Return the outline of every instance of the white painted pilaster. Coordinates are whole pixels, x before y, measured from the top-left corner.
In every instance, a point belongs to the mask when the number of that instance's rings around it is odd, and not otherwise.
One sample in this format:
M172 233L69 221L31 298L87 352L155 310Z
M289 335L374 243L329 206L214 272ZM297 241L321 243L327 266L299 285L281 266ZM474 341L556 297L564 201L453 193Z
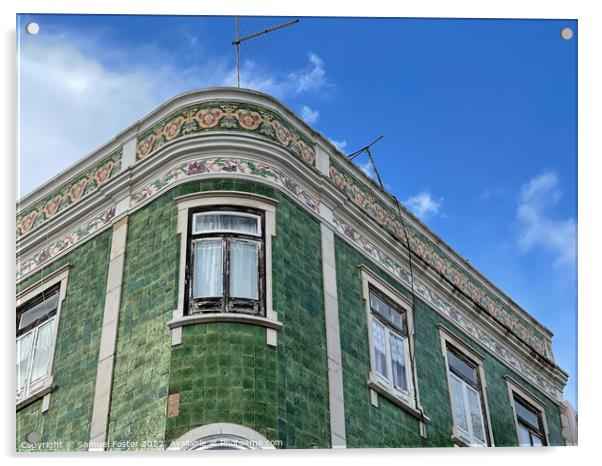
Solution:
M90 445L89 450L105 450L105 443L107 439L107 435L115 354L117 338L118 321L123 278L123 273L127 235L127 216L114 224L111 247L103 319L97 370L90 436Z
M344 407L343 385L338 306L334 241L334 233L325 225L321 223L322 262L324 289L324 298L326 329L327 359L328 369L331 442L333 448L346 448L345 414Z
M320 146L316 146L316 167L323 175L327 177L329 176L330 166L329 156Z

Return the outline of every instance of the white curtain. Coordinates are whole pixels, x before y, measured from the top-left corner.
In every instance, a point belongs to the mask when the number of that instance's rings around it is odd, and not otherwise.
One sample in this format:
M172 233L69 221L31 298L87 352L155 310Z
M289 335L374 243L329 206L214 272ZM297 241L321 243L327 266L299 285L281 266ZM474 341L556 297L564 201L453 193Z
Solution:
M383 326L376 319L372 319L372 341L374 350L375 370L386 378L387 376L387 369L385 341L385 332Z
M254 217L244 216L231 213L217 213L205 214L201 213L195 215L193 234L197 234L207 232L233 232L251 235L259 235L258 224L258 218Z
M230 244L230 296L238 298L258 299L258 268L257 245L254 243L232 240Z
M16 357L17 355L17 375L16 379L17 385L17 391L24 389L27 377L27 373L28 369L34 332L30 332L17 340Z
M193 298L210 297L219 297L223 295L222 282L222 269L223 265L222 258L222 240L205 240L196 242L194 246Z
M485 432L483 418L479 393L472 388L466 385L467 395L472 427L473 437L485 444Z
M41 378L45 377L47 374L50 357L52 337L52 331L54 320L53 318L38 328L36 342L33 357L31 377L31 381L34 382Z
M456 426L468 433L468 424L467 422L462 383L454 374L450 374L451 395L453 412Z
M390 334L391 357L392 361L393 382L395 387L407 390L408 388L405 363L405 348L404 341L394 334Z

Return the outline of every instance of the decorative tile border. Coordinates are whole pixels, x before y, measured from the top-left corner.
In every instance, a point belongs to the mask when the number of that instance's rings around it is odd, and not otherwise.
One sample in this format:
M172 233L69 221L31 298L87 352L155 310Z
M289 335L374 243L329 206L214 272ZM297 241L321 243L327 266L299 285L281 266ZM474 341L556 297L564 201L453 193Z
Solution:
M26 209L17 216L16 223L16 234L17 238L38 228L46 221L89 195L114 176L119 173L121 167L122 149L120 148L92 168L68 181L59 188L31 207Z
M510 328L524 341L531 345L536 351L550 360L553 360L551 345L534 327L476 281L470 277L455 264L435 245L424 235L411 226L407 225L410 247L415 253L482 307L497 320ZM402 225L397 219L397 213L385 206L364 188L360 187L362 183L337 164L331 161L330 170L330 177L333 183L347 195L353 202L394 236L405 243L405 236Z
M18 280L33 272L58 255L72 248L79 243L111 222L115 216L115 206L113 205L97 214L83 223L64 237L41 249L28 257L18 260L16 267L16 279Z
M221 158L207 159L200 158L181 163L161 174L132 193L130 200L130 208L134 208L180 180L190 177L206 174L240 174L250 176L269 181L281 187L296 198L303 204L315 213L319 213L319 201L305 190L297 183L272 166L246 159Z
M554 399L559 399L557 390L538 373L530 368L518 358L492 338L479 326L473 322L439 296L431 289L419 280L414 279L414 292L422 299L465 332L473 337L482 345L487 348L517 372L537 386ZM411 288L411 273L387 255L342 219L334 215L333 222L338 232L357 246L378 264L398 279L409 288Z
M182 108L171 114L150 129L139 135L136 150L136 159L141 160L147 158L165 144L180 137L195 133L202 133L216 131L237 131L249 132L280 144L300 159L311 166L315 166L315 150L313 144L300 133L294 129L293 125L274 112L264 107L240 102L230 101L226 102L208 102L192 105Z

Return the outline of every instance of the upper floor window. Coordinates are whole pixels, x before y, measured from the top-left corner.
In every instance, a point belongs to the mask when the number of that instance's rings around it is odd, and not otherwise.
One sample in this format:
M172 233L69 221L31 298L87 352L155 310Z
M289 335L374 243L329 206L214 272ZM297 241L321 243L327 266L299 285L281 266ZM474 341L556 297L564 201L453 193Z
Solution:
M534 407L518 395L514 394L513 399L516 418L517 430L519 446L534 447L546 445L546 441L545 430L541 411Z
M409 401L412 390L411 366L409 354L409 345L406 318L405 312L376 290L370 286L369 291L369 305L370 311L372 368L379 381L385 385L391 390Z
M187 282L188 313L231 312L264 315L264 251L263 218L262 213L248 209L234 210L225 207L202 211L191 211L188 247Z
M16 317L16 390L17 403L21 401L38 390L46 386L50 371L53 347L53 341L55 332L60 293L60 283L43 291L17 308Z
M484 400L478 365L453 346L447 344L447 353L448 375L453 416L456 433L460 440L470 446L488 446L487 439Z

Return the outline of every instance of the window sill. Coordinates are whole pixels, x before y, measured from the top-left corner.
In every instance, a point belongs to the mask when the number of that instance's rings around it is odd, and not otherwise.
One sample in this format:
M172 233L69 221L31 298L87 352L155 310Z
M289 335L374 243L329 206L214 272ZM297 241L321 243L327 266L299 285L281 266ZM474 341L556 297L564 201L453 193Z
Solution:
M53 391L58 387L51 383L43 387L42 387L35 392L31 394L26 398L16 403L16 412L35 402L42 398Z
M404 399L395 394L391 392L389 388L385 387L375 379L369 379L368 384L369 388L380 394L391 402L399 407L420 421L426 423L430 421L430 418L425 415L421 412L408 404Z
M247 314L225 313L212 313L189 315L173 319L167 323L168 327L172 329L185 326L205 323L224 322L249 324L277 330L282 327L282 322L264 317L256 316Z

